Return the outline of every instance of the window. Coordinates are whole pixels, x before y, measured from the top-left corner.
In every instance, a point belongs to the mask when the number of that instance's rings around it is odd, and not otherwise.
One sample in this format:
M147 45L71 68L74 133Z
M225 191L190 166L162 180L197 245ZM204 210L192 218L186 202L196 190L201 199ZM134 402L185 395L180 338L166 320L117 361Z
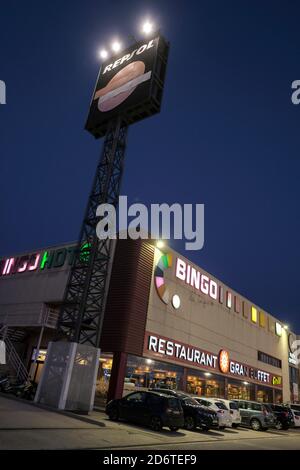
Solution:
M260 311L259 314L259 325L264 328L265 328L266 324L266 319L265 315L263 311Z
M229 408L232 410L238 410L239 408L238 409L238 404L235 402L230 402L229 404Z
M282 366L282 362L281 360L267 354L263 352L259 351L258 352L258 360L265 363L270 365L274 367L281 368Z
M179 399L175 398L171 398L169 399L168 400L168 404L169 408L171 408L173 410L177 410L181 411L181 404Z
M230 309L232 306L232 293L228 291L226 293L226 306Z
M184 399L184 404L191 405L197 405L199 404L196 400L191 398L186 398L188 399Z
M252 322L257 323L257 310L253 305L251 308L251 318Z
M248 409L250 409L254 411L262 411L262 405L258 403L249 403L248 405Z
M243 301L242 305L242 309L244 318L248 318L248 305L246 301Z
M223 410L227 410L227 409L226 405L222 402L215 402L215 404L218 408Z
M241 401L239 401L238 404L238 408L241 409L247 409L247 402Z
M137 392L139 393L133 393L129 395L125 398L127 402L128 401L131 402L131 401L136 402L141 402L141 403L145 401L145 397L146 397L145 393L141 393Z
M147 397L147 403L151 406L156 406L160 404L161 402L161 397L157 395L152 394L148 394Z
M206 407L212 406L211 405L211 403L205 400L199 399L196 400L202 405Z
M277 336L281 337L282 335L282 327L280 323L276 322L275 325L275 332Z

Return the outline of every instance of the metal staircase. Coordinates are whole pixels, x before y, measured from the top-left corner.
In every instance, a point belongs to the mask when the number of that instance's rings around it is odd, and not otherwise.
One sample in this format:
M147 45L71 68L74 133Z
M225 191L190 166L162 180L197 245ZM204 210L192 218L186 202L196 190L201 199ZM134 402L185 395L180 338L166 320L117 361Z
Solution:
M0 366L0 370L7 371L11 379L12 377L11 371L13 373L13 378L19 381L23 382L27 382L29 379L29 375L27 370L18 354L15 349L13 345L12 341L10 337L10 330L7 326L3 326L0 330L0 338L5 342L6 348L6 360L7 366Z

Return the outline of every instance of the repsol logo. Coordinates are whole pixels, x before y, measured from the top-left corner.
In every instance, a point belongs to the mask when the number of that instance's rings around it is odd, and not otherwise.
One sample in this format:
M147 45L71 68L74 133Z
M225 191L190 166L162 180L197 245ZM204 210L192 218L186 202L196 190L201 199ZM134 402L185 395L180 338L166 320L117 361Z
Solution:
M6 104L6 85L4 81L0 80L0 104Z
M154 40L152 39L146 44L140 46L139 48L135 49L130 53L126 54L122 57L118 59L114 62L106 66L103 72L103 75L107 72L121 65L125 62L129 61L135 55L139 55L143 53L145 51L153 47L154 47Z

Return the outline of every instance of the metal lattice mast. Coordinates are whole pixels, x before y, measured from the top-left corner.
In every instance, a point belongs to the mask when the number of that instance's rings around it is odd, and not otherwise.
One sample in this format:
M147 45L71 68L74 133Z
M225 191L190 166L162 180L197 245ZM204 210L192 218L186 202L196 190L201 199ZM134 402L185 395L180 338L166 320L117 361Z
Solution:
M127 132L127 126L122 124L121 117L111 123L107 130L101 158L97 167L93 184L82 225L73 263L65 291L63 303L60 312L58 327L58 335L67 337L69 341L89 344L99 348L100 338L105 306L105 300L109 270L111 243L111 239L99 240L96 234L96 226L100 219L96 215L96 210L99 204L108 203L117 207L123 170Z

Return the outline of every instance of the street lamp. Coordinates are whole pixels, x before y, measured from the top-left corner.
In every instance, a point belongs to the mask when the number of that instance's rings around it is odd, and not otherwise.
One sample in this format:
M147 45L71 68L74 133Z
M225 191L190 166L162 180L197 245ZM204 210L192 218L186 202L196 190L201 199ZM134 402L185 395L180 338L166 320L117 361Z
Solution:
M165 245L163 241L162 240L158 240L156 244L156 245L158 249L162 249Z
M101 49L99 53L99 54L101 58L101 59L105 60L108 56L108 53L106 49Z
M120 51L121 49L121 43L119 41L115 40L111 45L111 47L113 51L114 52L116 53Z
M153 30L153 24L148 20L147 20L143 23L142 28L142 30L143 34L147 35L151 33Z

